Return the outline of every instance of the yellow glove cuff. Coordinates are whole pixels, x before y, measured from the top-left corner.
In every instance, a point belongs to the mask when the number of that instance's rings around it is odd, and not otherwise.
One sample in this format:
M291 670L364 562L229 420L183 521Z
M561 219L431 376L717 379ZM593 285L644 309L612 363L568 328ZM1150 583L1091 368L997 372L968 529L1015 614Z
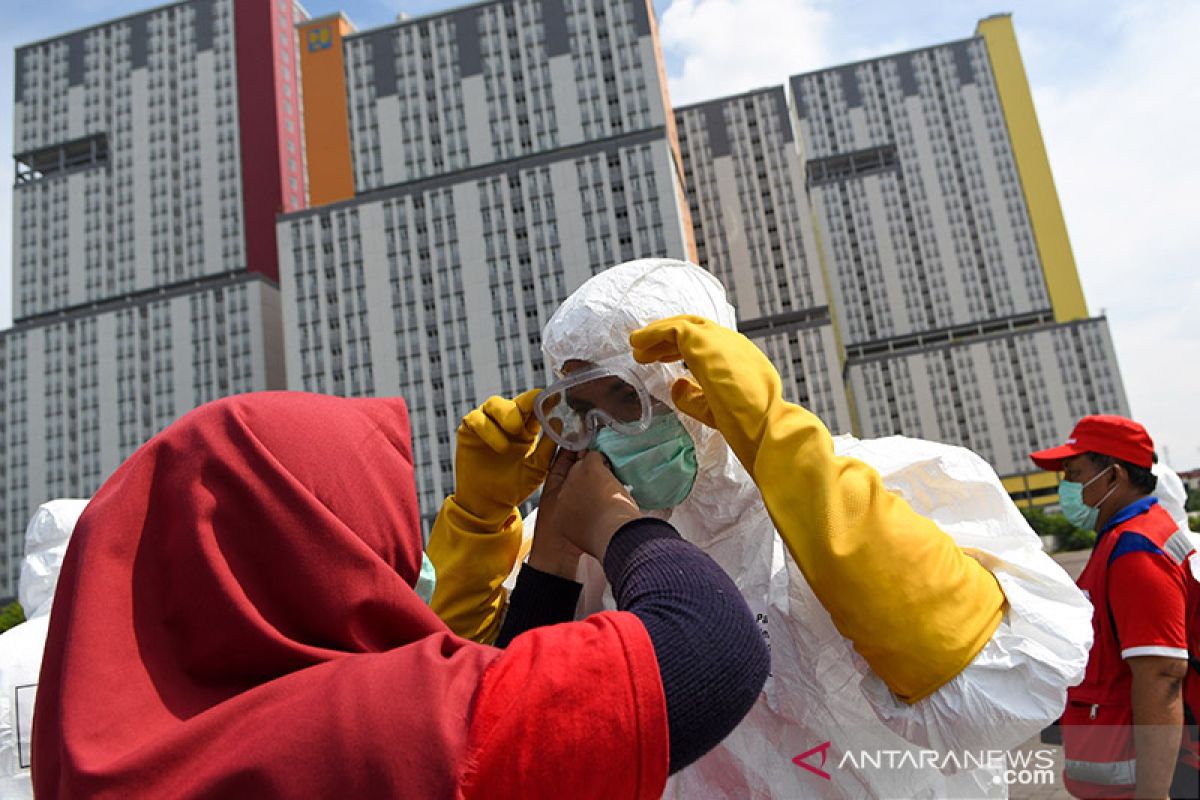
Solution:
M501 626L508 597L502 583L512 570L522 545L522 519L515 508L500 527L464 510L451 495L445 500L433 527L426 552L434 565L438 578L430 606L453 632L470 640L487 644L494 642Z
M931 520L915 512L904 499L886 489L877 471L856 459L835 456L831 438L818 418L802 408L780 401L773 405L751 469L778 530L795 560L839 630L903 702L914 703L936 691L969 664L995 632L1001 620L1006 600L995 577L966 553Z

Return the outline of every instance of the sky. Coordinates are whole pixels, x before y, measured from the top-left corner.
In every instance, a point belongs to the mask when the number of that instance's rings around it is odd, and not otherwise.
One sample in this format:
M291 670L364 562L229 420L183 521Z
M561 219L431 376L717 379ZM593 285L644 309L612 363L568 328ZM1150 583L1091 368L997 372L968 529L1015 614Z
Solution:
M1180 470L1200 467L1200 132L1200 2L1193 0L893 0L654 0L666 61L671 102L683 104L784 82L790 74L971 36L978 20L994 13L1011 11L1090 312L1107 315L1133 417L1145 424L1165 461ZM21 13L8 15L0 32L0 110L0 152L11 153L14 46L152 7L146 0L56 0L52 3L22 4ZM310 0L304 5L314 17L341 10L362 30L390 22L401 12L416 16L463 4L441 0ZM11 191L0 191L0 329L11 325ZM10 158L0 159L0 186L11 187L13 168Z

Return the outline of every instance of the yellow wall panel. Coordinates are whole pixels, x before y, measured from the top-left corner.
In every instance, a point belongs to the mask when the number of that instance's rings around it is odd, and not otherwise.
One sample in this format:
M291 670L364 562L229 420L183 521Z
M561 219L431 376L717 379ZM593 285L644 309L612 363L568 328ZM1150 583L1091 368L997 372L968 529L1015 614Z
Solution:
M1088 314L1065 223L1033 103L1032 97L1010 15L996 15L980 21L976 33L985 40L1033 229L1056 321L1063 322L1086 318Z

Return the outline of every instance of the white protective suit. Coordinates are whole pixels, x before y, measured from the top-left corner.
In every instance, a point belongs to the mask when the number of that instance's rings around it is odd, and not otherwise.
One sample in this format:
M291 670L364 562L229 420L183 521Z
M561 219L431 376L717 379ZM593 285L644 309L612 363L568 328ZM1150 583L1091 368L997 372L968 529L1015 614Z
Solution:
M1004 797L1007 793L995 770L909 768L881 769L846 762L848 752L1009 749L1023 743L1061 714L1067 688L1082 679L1092 638L1090 605L1062 569L1041 550L1041 542L1009 499L992 468L966 449L899 437L868 441L837 437L836 452L861 459L878 469L886 485L938 524L997 577L1009 604L997 632L965 670L930 696L912 706L897 700L841 635L786 552L754 483L720 434L679 413L695 443L700 471L689 497L668 517L681 534L716 560L735 581L769 638L773 672L759 701L738 728L712 752L671 779L665 796L682 798L913 797ZM695 314L736 329L734 312L719 281L701 268L680 261L653 259L625 263L594 276L564 302L542 332L548 370L557 375L567 360L605 361L615 358L641 379L654 398L671 406L671 384L687 372L681 363L638 365L630 356L629 333L651 322L679 314ZM614 605L599 563L585 555L580 568L584 589L581 614ZM793 758L827 742L826 778L792 763ZM821 767L819 753L804 761Z
M1162 463L1155 463L1152 468L1152 472L1157 478L1156 487L1152 495L1158 499L1160 503L1178 525L1179 529L1189 533L1192 537L1194 545L1200 540L1200 535L1190 531L1188 516L1186 509L1187 497L1187 491L1180 477L1174 470Z
M78 499L60 499L41 504L26 529L25 550L18 585L18 599L26 614L27 620L0 635L0 799L13 800L33 797L29 767L33 709L52 603L68 540L87 501Z
M1157 478L1156 487L1152 494L1170 515L1177 525L1178 529L1187 533L1194 548L1200 553L1200 533L1191 530L1186 509L1187 497L1187 490L1178 474L1168 466L1160 462L1153 465L1152 472ZM1200 582L1200 559L1194 555L1190 560L1191 575Z

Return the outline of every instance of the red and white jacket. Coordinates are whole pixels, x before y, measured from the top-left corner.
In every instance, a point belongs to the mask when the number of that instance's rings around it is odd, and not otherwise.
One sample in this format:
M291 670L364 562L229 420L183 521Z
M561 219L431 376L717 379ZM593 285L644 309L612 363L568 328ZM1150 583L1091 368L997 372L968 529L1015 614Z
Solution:
M1141 656L1189 657L1189 597L1199 596L1188 563L1195 553L1190 540L1155 499L1147 497L1127 506L1110 520L1100 533L1092 555L1077 582L1094 606L1093 625L1095 640L1082 683L1068 690L1068 703L1062 719L1065 756L1065 786L1077 797L1132 797L1137 783L1131 696L1132 674L1124 659Z

